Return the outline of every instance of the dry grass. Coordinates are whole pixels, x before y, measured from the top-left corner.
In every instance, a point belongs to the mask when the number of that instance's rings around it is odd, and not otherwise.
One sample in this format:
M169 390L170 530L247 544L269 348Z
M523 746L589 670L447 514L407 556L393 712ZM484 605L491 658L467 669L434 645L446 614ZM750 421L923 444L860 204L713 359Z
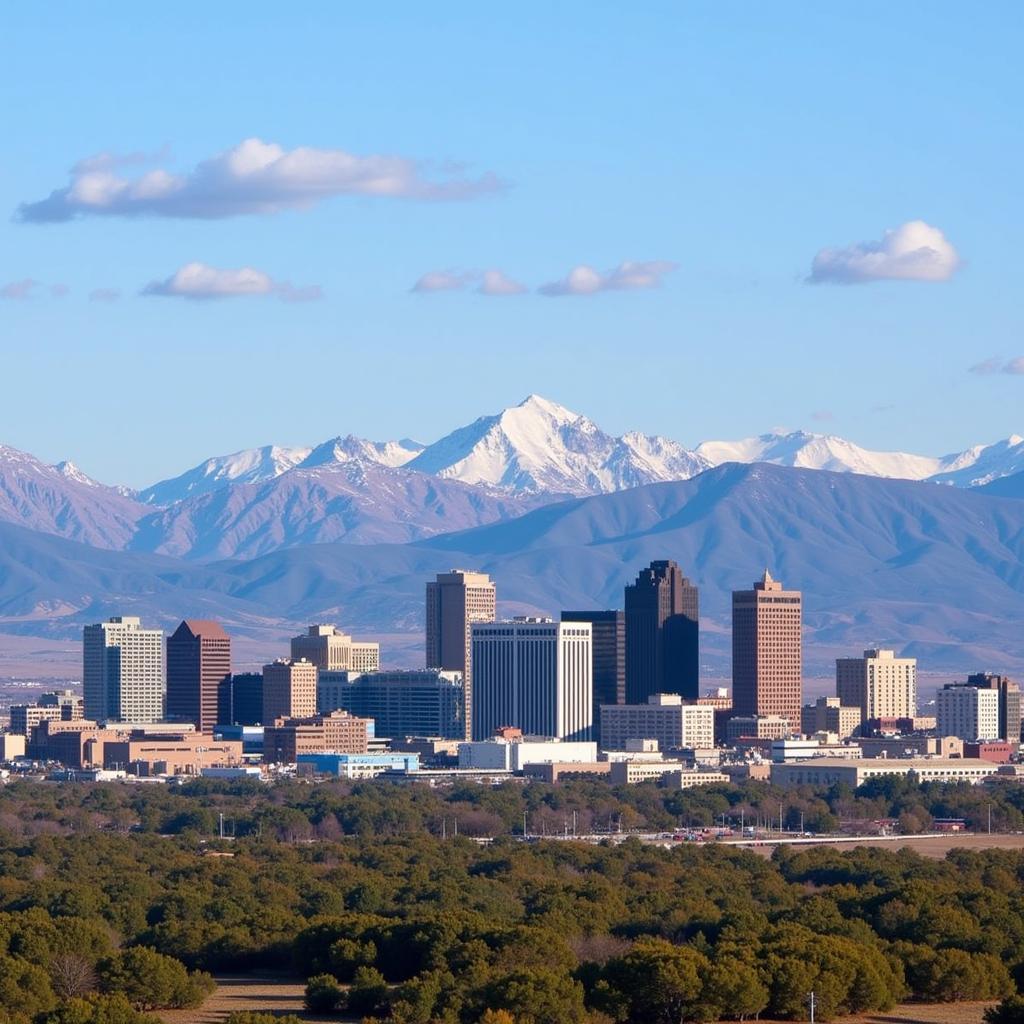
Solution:
M975 850L990 849L1007 849L1024 850L1024 834L964 834L960 833L937 837L918 838L910 836L889 840L867 838L853 842L848 841L831 843L826 839L810 844L792 845L792 849L797 851L817 846L833 846L839 849L859 847L875 847L894 851L905 848L914 850L923 856L934 859L944 859L950 850L960 848ZM771 857L776 846L765 845L743 847L766 857Z

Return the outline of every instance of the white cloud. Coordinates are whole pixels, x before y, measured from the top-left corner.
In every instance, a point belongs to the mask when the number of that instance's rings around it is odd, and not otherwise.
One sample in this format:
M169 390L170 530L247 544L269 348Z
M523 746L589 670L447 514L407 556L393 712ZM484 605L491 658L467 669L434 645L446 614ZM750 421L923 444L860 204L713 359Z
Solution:
M993 375L997 374L1016 375L1024 375L1024 356L1015 357L1005 361L999 356L993 356L970 367L968 372L980 375Z
M661 285L663 276L676 268L677 264L667 261L650 261L632 262L628 261L603 274L586 265L580 265L572 269L566 277L561 280L546 284L537 289L545 296L588 295L611 290L630 290L655 288Z
M276 281L264 272L248 267L237 269L219 269L200 262L192 262L183 266L170 277L162 281L153 281L143 289L142 295L177 297L195 300L208 300L232 297L260 295L275 295L283 301L296 302L315 300L323 297L319 286L294 287L288 282Z
M20 204L19 219L30 222L66 221L82 215L133 216L142 215L210 219L307 207L338 195L393 197L421 200L462 200L499 190L505 186L491 173L468 179L459 168L448 165L435 168L409 158L384 155L357 156L342 150L299 147L291 150L251 137L230 149L198 163L191 171L179 175L158 167L134 177L126 177L120 168L146 159L136 154L124 159L106 153L81 161L72 168L69 184L39 201Z
M431 271L422 275L411 288L412 292L428 293L433 292L459 290L465 289L475 278L474 274L467 272L445 271Z
M886 231L881 240L856 243L843 248L826 248L819 251L813 261L808 283L854 284L882 280L942 281L950 278L960 265L960 259L955 249L940 230L920 220L913 220Z
M479 293L490 296L505 296L523 294L528 290L524 285L507 276L501 271L492 269L484 271L481 282L477 290Z
M89 297L89 301L98 302L111 303L119 300L121 296L121 291L111 288L98 288L90 292Z
M15 300L23 300L29 298L34 290L37 286L38 282L30 278L25 278L20 280L14 281L0 287L0 298Z

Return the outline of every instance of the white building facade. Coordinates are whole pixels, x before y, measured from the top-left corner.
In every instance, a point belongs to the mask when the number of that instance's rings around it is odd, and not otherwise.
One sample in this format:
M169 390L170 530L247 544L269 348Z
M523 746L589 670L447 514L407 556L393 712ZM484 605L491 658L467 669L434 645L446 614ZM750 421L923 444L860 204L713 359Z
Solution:
M714 730L715 710L713 706L685 703L680 695L672 694L655 694L649 697L646 704L602 705L600 711L602 748L608 750L625 750L628 740L655 739L661 751L685 748L706 749L714 747Z
M162 629L143 629L138 617L119 616L102 623L85 626L83 630L83 695L85 717L93 721L145 723L158 722L164 718L166 690Z
M588 741L593 737L592 624L526 618L494 623L472 623L471 635L473 675L472 736L478 740L488 739L500 727L516 727L527 735L574 741Z
M914 718L917 713L917 663L915 658L897 658L892 650L870 649L864 651L862 658L842 658L836 660L836 692L843 707L860 707L863 721L888 718Z
M967 686L948 686L938 691L936 695L936 708L937 730L939 736L955 736L966 741L999 739L1000 733L999 710L999 690L984 689Z

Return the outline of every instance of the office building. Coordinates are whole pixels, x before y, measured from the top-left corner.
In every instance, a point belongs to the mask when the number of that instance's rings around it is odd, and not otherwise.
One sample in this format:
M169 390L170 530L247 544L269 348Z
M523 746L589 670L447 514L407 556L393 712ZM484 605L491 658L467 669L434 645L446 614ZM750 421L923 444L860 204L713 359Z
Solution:
M374 722L338 710L325 715L283 716L264 726L264 762L293 764L301 754L329 753L342 754L367 754L374 732Z
M626 703L641 704L655 693L676 693L693 700L699 696L699 606L698 589L683 574L675 561L655 561L639 573L635 582L625 587Z
M379 644L374 642L358 642L332 625L310 625L306 633L291 639L291 660L305 659L315 665L319 671L354 671L363 672L376 671L380 665Z
M531 766L541 764L590 764L597 761L597 745L590 741L570 742L526 739L512 731L512 736L494 736L483 740L458 744L458 762L460 768L520 772Z
M455 569L438 575L434 581L426 583L426 667L462 673L464 696L463 721L466 739L470 739L473 720L473 688L471 628L474 623L494 622L496 614L496 589L489 576L483 573Z
M9 732L29 737L36 726L43 721L76 721L84 718L83 703L82 697L69 689L42 694L35 704L11 705Z
M139 617L119 616L102 623L85 626L83 630L83 692L85 717L95 721L146 723L159 721L164 717L165 691L163 632L158 629L143 629Z
M297 765L300 772L318 775L329 775L349 779L371 779L384 774L398 773L403 775L419 772L420 762L417 753L318 753L298 754Z
M220 685L218 699L218 724L224 725L254 726L263 723L263 673L253 672L234 674Z
M562 611L561 618L563 622L587 622L591 623L593 658L593 702L595 721L595 739L600 741L600 725L599 708L604 705L624 705L626 698L625 613L620 610L598 611Z
M968 676L965 685L969 687L996 690L999 694L999 738L1011 743L1019 743L1021 738L1021 725L1022 707L1020 687L1017 683L1005 676L986 673L976 673Z
M836 660L836 693L843 706L860 708L862 720L913 718L917 710L917 664L915 658L897 658L892 650L870 649L864 651L862 658L841 658Z
M607 750L625 750L628 740L645 739L656 739L660 750L706 749L714 746L715 707L684 702L680 695L654 694L643 704L605 705L600 708L602 747Z
M499 728L512 726L527 734L565 740L586 741L591 739L593 723L591 627L589 623L558 622L548 619L521 618L499 623L477 623L472 625L472 661L476 690L473 700L473 739L486 740Z
M840 697L819 697L815 704L803 706L801 732L806 735L824 732L836 734L841 740L859 734L862 721L862 711L860 706L846 706L842 704Z
M771 784L786 787L803 785L821 787L845 784L854 789L873 778L890 775L906 776L920 783L931 782L960 782L972 784L983 782L998 771L998 764L978 759L961 758L855 759L824 757L786 763L772 763L770 775Z
M219 719L218 704L220 690L231 677L231 641L219 623L206 620L184 620L166 641L167 669L166 717L168 721L192 723L200 732L211 734Z
M368 674L320 672L317 693L318 712L324 713L341 708L355 715L373 719L377 737L405 738L410 736L464 739L464 693L461 673L436 669L404 671L379 671Z
M307 660L280 659L263 667L262 722L266 727L280 718L300 718L315 715L317 707L317 682L318 674L316 666Z
M779 716L788 720L790 731L799 731L801 724L802 688L802 596L800 592L787 590L765 570L763 578L755 582L752 590L734 592L732 596L733 708L737 716Z
M999 690L958 684L948 684L936 693L936 705L937 730L940 736L955 736L965 741L988 740L1000 740L1000 695Z

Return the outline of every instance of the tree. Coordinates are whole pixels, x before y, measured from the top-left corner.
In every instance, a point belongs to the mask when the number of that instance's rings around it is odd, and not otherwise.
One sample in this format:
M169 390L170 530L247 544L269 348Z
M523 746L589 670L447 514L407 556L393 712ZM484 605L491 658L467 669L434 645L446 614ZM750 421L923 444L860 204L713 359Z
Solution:
M376 968L361 966L354 973L352 984L348 994L348 1010L354 1015L358 1016L374 1014L382 1008L387 1000L388 988L384 976Z
M305 987L304 1004L307 1010L316 1014L330 1014L335 1012L343 1005L345 998L345 993L332 974L320 974L309 978Z
M41 1019L41 1024L159 1024L159 1019L151 1015L135 1009L123 994L117 993L110 995L93 994L85 998L72 998L63 1002L54 1010ZM281 1019L274 1018L275 1024Z
M609 961L604 974L608 984L625 1002L629 1020L638 1024L676 1024L709 1019L709 1009L702 1004L703 987L700 977L711 969L707 958L695 950L658 939L644 939L637 942L626 956Z
M586 1015L582 986L565 972L536 967L514 971L497 979L486 987L484 1001L488 1009L505 1009L518 1024L583 1024Z
M1018 995L1010 995L1005 998L997 1005L986 1010L984 1014L984 1021L988 1024L1024 1024L1024 996Z
M50 980L55 994L62 999L78 998L83 997L94 991L97 985L97 977L92 963L84 956L74 953L62 953L54 956L50 963Z
M122 992L131 1004L139 1009L147 1010L161 1008L184 1008L198 1006L215 986L212 977L201 972L189 973L181 962L147 947L130 947L98 965L101 985L106 993Z
M702 1001L719 1017L742 1020L756 1016L768 1005L769 994L754 968L734 957L725 957L716 961L707 973L703 982Z

